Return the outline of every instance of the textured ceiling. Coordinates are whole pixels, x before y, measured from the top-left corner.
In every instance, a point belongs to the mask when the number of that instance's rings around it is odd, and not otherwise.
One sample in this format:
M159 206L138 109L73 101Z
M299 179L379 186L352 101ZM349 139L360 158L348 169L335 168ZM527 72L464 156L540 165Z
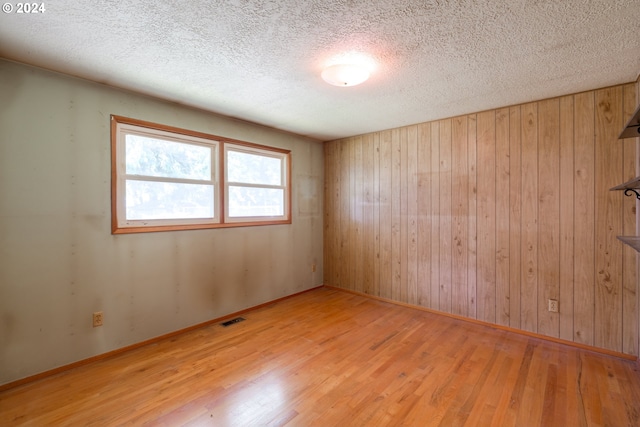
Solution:
M323 140L354 135L633 81L640 71L640 4L638 0L423 0L257 0L253 1L169 0L60 0L45 2L46 12L37 14L0 13L0 55L5 58L120 87ZM323 68L345 52L367 53L377 64L369 81L359 86L343 88L329 86L319 77Z

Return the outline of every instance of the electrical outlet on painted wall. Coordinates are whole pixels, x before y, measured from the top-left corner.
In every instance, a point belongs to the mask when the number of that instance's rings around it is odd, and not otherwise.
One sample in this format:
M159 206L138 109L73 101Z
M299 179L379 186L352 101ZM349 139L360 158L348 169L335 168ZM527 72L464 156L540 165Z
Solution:
M94 312L93 315L93 327L98 327L103 325L103 312L99 311L101 312Z

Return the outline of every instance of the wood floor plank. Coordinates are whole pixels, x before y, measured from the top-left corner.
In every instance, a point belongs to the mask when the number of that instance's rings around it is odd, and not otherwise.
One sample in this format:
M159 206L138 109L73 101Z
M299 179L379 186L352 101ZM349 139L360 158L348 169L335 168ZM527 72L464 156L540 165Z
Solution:
M380 301L331 288L320 288L243 313L244 321L225 328L217 323L0 393L0 426L119 425L316 426L397 426L523 426L636 426L640 424L640 369L636 363Z

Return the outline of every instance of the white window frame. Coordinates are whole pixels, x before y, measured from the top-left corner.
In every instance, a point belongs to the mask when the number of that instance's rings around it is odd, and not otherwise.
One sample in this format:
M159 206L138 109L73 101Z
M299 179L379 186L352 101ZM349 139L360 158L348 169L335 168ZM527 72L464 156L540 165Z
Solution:
M282 224L291 224L291 158L290 151L163 125L119 116L111 115L111 186L112 234L118 234L214 228ZM155 177L143 177L143 180L161 182L200 183L204 182L212 184L214 189L214 217L197 219L170 219L126 220L126 179L140 179L139 175L126 175L126 157L125 143L127 134L132 134L170 141L195 145L204 145L212 148L212 168L210 181L205 181L175 178ZM226 203L229 185L226 181L226 153L227 147L233 150L282 159L282 186L255 186L268 188L282 188L284 192L284 214L279 216L229 217ZM240 186L254 186L241 183Z
M257 216L231 217L229 212L230 204L228 201L225 205L225 217L227 223L238 223L247 222L251 223L267 221L287 221L290 216L290 208L289 173L289 153L265 149L250 145L246 145L227 143L224 146L224 161L225 165L224 188L225 200L229 201L229 186L249 188L274 189L278 189L283 191L283 211L282 215L274 216ZM227 160L229 151L237 152L279 159L281 163L280 167L281 175L280 179L281 185L260 184L240 182L230 182L228 176L229 166Z

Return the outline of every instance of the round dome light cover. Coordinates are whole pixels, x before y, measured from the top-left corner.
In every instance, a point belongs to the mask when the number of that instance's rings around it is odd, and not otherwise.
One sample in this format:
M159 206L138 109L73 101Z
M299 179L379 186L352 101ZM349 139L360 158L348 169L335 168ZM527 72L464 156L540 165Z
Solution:
M321 75L326 82L333 85L343 87L354 86L362 83L368 79L370 74L367 68L363 66L354 64L336 64L326 68Z

